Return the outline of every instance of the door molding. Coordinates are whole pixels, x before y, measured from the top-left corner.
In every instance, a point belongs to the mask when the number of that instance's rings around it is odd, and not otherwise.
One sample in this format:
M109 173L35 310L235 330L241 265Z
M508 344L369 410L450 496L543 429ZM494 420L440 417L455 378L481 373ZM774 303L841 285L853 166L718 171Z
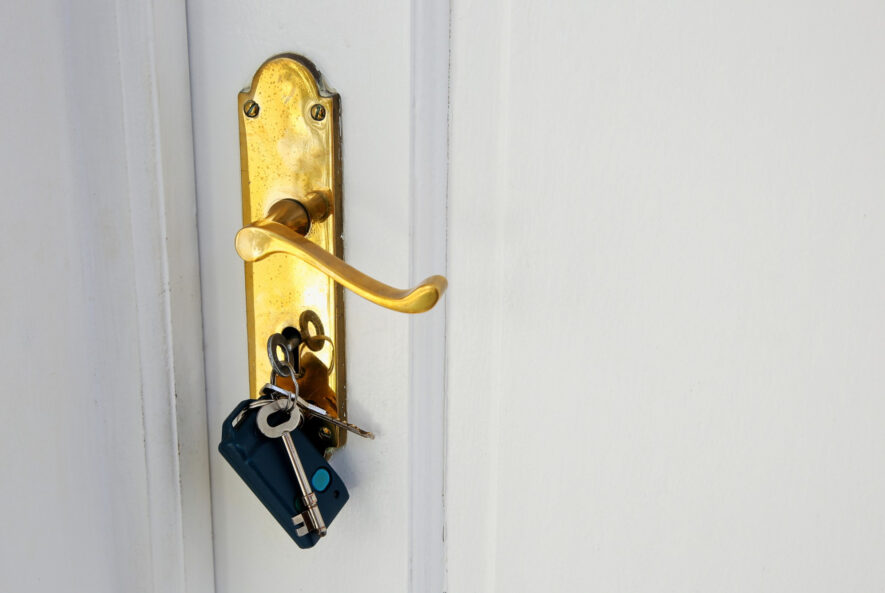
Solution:
M148 3L116 3L123 125L125 131L129 205L134 269L142 398L153 584L156 591L214 591L214 577L200 287L186 15L185 4L171 0L158 0Z
M446 274L447 225L448 130L450 5L448 1L413 0L411 18L411 177L410 286L432 273ZM444 504L446 409L445 401L446 301L432 311L410 318L410 385L409 402L411 441L409 464L410 483L409 548L409 591L445 592L445 508Z

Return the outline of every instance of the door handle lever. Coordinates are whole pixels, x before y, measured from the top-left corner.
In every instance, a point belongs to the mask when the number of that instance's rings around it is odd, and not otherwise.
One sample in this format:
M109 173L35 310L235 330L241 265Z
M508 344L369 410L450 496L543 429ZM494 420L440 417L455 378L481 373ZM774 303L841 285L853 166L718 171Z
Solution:
M321 221L328 210L328 202L323 196L323 192L313 192L307 201L308 207L294 199L283 199L274 203L267 216L242 228L236 235L236 250L245 262L256 262L274 253L284 253L298 258L369 301L388 309L405 313L421 313L430 310L446 291L447 281L442 275L432 275L411 289L397 289L381 282L356 269L305 237L313 220Z

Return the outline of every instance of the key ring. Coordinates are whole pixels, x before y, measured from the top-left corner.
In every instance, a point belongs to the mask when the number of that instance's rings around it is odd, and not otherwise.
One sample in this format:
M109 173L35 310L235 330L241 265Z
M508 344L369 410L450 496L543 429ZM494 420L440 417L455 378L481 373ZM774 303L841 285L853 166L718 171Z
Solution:
M294 374L294 370L289 366L289 370L293 379L294 388L294 392L287 391L288 395L285 397L278 397L273 399L273 401L277 406L278 411L290 412L295 407L297 399L299 398L300 386ZM270 379L270 384L276 386L276 381L278 374L276 370L272 369ZM283 399L287 399L287 405L285 409L281 407L279 402ZM282 376L290 376L288 373Z
M294 380L297 375L294 369L293 352L290 348L288 342L281 333L275 333L268 338L267 345L267 353L273 372L280 376L291 376ZM283 360L277 358L278 349L283 351Z
M285 410L279 403L279 398L274 400L278 410L289 412L294 408L298 397L300 387L297 380L298 375L292 360L293 353L289 346L288 342L283 335L279 333L275 333L268 338L267 345L267 352L271 367L270 384L275 385L278 376L290 376L295 387L294 393L290 392ZM281 349L283 353L283 360L277 359L277 353Z

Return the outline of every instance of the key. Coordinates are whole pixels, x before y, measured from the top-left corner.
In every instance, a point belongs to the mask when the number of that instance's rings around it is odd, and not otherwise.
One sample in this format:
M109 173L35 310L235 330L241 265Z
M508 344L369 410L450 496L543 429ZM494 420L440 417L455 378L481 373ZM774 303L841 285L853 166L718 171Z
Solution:
M307 528L307 517L301 517L305 510L298 482L292 477L293 467L285 447L265 436L258 427L257 419L259 407L269 406L275 410L292 405L287 398L279 402L265 397L260 399L248 399L238 403L223 422L218 450L272 516L300 548L310 548L326 538ZM305 414L301 425L290 434L310 483L327 530L335 520L350 498L345 484L304 432L307 414Z
M268 417L279 409L276 405L264 405L258 411L256 421L258 427L262 434L269 438L282 438L287 453L302 495L302 502L306 510L302 513L292 518L298 535L304 535L311 531L322 537L326 535L327 529L317 502L317 496L313 491L299 455L292 439L290 432L298 428L302 420L302 414L295 405L289 412L289 419L275 426L271 426L268 421Z
M302 407L302 412L307 414L316 416L322 419L347 430L362 437L374 440L375 436L372 432L363 429L355 425L331 416L323 409L294 394L289 391L271 383L266 383L262 389L262 393L275 397L288 398L294 398L298 406ZM257 402L263 402L268 400L255 400ZM267 404L259 403L258 407Z

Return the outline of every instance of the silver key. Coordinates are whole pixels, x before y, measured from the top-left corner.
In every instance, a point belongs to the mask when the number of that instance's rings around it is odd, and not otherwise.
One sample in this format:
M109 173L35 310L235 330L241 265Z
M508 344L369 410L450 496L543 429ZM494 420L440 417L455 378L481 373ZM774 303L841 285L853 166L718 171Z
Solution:
M266 383L261 392L278 397L288 397L294 399L297 405L301 407L303 413L321 418L326 421L347 430L364 438L374 439L375 435L371 432L363 429L355 425L331 416L323 409L307 401L296 394L271 383ZM258 406L269 400L256 400Z
M316 495L311 488L309 480L294 444L290 432L298 427L302 419L302 415L297 406L292 406L287 420L275 426L271 426L268 422L268 417L280 409L277 405L264 405L258 411L256 421L259 429L267 438L282 438L302 494L302 501L306 510L302 513L292 518L298 535L304 535L311 531L320 536L326 535L327 529L319 509Z

